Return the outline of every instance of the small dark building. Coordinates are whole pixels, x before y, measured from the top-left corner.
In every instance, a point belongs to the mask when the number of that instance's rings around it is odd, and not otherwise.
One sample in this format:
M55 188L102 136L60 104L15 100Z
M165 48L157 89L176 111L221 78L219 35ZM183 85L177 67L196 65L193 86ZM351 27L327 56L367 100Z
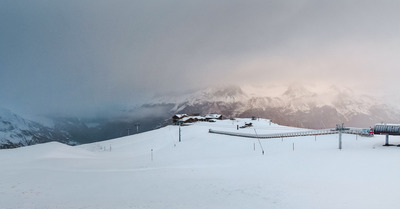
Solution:
M374 134L391 135L400 135L400 124L376 124L374 127Z
M177 123L179 120L184 119L182 118L189 116L186 114L176 114L172 117L173 123Z
M389 141L389 135L400 135L400 124L376 124L374 127L374 134L377 134L386 135L385 146L390 146Z

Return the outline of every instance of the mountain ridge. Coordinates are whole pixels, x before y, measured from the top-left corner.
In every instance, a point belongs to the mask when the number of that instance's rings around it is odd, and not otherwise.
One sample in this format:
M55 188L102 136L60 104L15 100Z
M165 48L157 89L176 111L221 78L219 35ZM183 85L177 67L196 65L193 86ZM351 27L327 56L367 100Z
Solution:
M0 149L22 147L20 146L25 146L53 141L56 141L71 145L76 144L68 133L64 131L58 131L53 128L45 126L37 122L26 119L19 115L14 113L7 109L0 108Z
M165 95L154 98L141 106L122 110L117 114L109 117L80 119L76 117L52 117L46 118L50 122L36 122L28 117L23 117L8 110L0 108L0 148L13 148L52 141L56 141L72 145L89 143L111 139L135 133L153 130L171 123L173 114L181 113L205 115L211 113L220 113L226 118L242 118L257 117L270 119L274 122L284 125L297 127L318 129L325 128L332 128L339 123L345 123L346 126L350 126L367 128L381 122L392 123L400 123L400 109L386 104L380 100L366 95L357 93L350 89L332 86L325 89L311 90L307 87L299 85L292 85L285 89L278 90L260 89L233 86L211 87L193 92L180 95Z
M371 126L375 123L385 121L395 123L399 122L400 110L365 94L359 94L348 88L340 88L335 86L331 86L325 90L313 91L302 85L291 85L278 96L273 96L254 94L245 90L237 86L232 86L216 88L208 88L183 96L177 98L169 96L167 100L163 100L163 97L155 98L148 105L156 106L169 105L174 107L170 109L170 114L181 113L196 113L205 114L215 112L222 113L225 117L250 117L254 116L259 117L269 118L281 124L295 126L305 128L322 128L333 127L338 123L344 123L354 126Z

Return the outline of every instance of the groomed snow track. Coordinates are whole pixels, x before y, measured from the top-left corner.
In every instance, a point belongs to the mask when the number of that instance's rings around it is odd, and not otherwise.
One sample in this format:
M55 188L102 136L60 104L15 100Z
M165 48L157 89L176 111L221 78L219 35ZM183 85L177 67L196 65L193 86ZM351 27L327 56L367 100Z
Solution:
M234 136L252 138L266 139L273 138L282 138L291 137L306 136L327 135L334 134L338 134L339 132L338 130L334 129L313 130L308 131L294 132L281 133L271 134L257 134L243 133L233 132L221 131L209 129L209 133L220 134ZM363 136L367 135L363 134L362 129L349 129L351 130L346 130L342 131L342 133L359 135Z

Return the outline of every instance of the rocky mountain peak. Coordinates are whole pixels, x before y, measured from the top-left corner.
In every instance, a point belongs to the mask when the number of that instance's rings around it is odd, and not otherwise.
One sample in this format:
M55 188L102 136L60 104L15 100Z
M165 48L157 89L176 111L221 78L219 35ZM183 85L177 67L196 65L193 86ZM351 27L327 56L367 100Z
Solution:
M207 101L222 101L239 102L245 99L248 97L239 86L226 86L224 87L211 88L204 90L206 91L200 91L202 95L202 100Z
M290 98L294 98L311 97L316 96L316 93L314 93L309 90L305 87L301 85L296 84L288 87L287 89L283 94L283 96Z
M0 148L12 148L46 142L53 141L59 141L65 143L73 144L75 143L69 140L69 134L60 132L51 128L45 126L37 122L26 119L21 116L14 113L9 110L0 107Z
M399 122L400 110L393 108L388 108L384 103L370 97L355 92L348 88L332 86L326 89L318 88L311 88L312 90L302 85L295 84L290 86L279 96L271 96L267 93L272 91L266 91L265 95L255 94L236 86L232 86L221 88L210 88L193 93L169 103L172 107L169 114L181 113L185 113L189 114L194 113L206 114L212 112L217 112L222 114L226 117L248 117L255 116L268 118L282 124L310 128L317 128L334 127L336 123L344 122L354 126L369 126L384 119L386 121ZM258 91L254 88L250 90ZM170 97L168 101L173 101Z

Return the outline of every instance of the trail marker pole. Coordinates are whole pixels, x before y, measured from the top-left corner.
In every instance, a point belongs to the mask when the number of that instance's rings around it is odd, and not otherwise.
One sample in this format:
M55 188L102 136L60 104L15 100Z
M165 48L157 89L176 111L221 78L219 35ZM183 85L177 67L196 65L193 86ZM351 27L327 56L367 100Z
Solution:
M340 128L339 133L339 148L341 151L342 147L342 131Z
M262 155L264 155L264 150L260 141L260 137L259 139L257 132L256 133L256 129L254 129L256 135L261 149L262 151Z
M137 133L139 133L139 129L140 123L136 123L135 125L137 130Z
M179 123L179 142L181 142L181 123Z
M151 149L151 161L153 161L153 149Z

